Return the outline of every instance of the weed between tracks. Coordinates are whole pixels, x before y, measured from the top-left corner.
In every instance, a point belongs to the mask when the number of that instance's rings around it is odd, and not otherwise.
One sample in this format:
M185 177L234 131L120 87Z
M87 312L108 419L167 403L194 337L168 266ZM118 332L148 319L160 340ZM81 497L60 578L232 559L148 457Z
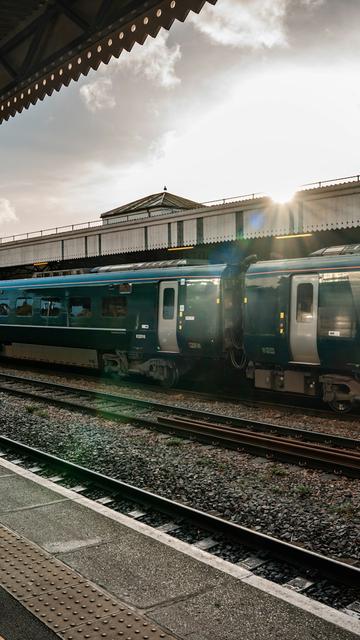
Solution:
M275 464L270 470L271 475L278 476L285 476L289 473L288 472L284 467Z
M332 505L328 508L330 512L350 519L356 516L356 509L353 503L349 500L337 505Z
M174 437L175 438L170 438L165 441L166 446L170 446L175 447L179 446L184 445L184 441L183 439Z
M301 484L297 484L299 485L295 486L294 490L299 496L303 498L308 497L310 496L312 492L311 488L307 485Z
M45 418L49 417L49 412L42 408L38 406L34 405L26 405L25 408L26 409L27 413L35 415L39 417Z

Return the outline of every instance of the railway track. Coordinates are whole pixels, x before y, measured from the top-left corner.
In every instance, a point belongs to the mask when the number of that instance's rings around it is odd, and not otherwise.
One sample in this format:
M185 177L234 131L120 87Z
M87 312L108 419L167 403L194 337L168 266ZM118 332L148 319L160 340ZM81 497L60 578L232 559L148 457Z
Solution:
M283 568L282 576L277 582L291 589L321 600L322 590L331 587L340 597L342 604L339 608L352 615L356 615L356 602L351 599L358 596L360 581L360 567L333 559L218 517L112 478L5 437L0 437L0 456L35 473L46 477L53 482L69 487L74 491L122 513L152 526L172 536L184 539L182 535L184 530L195 532L193 545L223 558L221 549L231 546L236 550L233 562L259 575L266 575L266 569L277 561Z
M179 407L153 400L133 398L129 396L97 391L29 378L24 379L17 375L0 373L0 390L38 401L42 401L114 420L133 423L146 427L212 444L216 443L229 448L243 449L259 456L272 457L279 460L322 469L355 477L360 477L360 442L353 439L280 425L201 411L185 407Z
M249 388L247 392L237 390L220 392L212 380L208 381L212 390L208 391L201 390L204 382L199 383L196 379L191 381L191 386L186 379L179 387L168 389L143 379L123 378L114 380L109 374L101 377L101 384L113 386L120 382L122 389L137 390L143 390L159 396L167 396L171 398L174 393L179 393L190 400L215 401L222 403L230 403L256 409L267 409L306 413L307 416L334 419L339 417L342 422L359 423L360 409L355 407L352 412L338 414L332 410L326 409L318 398L300 397L296 394L279 395L271 391L258 390L254 395L254 390ZM98 372L87 372L85 375L83 370L78 372L76 367L71 367L71 374L73 378L93 382L98 379ZM38 366L33 368L30 373L45 373L49 375L68 376L69 368L64 366L62 370L55 372L37 363ZM22 367L23 363L16 363L16 369L29 374L29 368ZM0 358L0 364L6 371L6 367Z

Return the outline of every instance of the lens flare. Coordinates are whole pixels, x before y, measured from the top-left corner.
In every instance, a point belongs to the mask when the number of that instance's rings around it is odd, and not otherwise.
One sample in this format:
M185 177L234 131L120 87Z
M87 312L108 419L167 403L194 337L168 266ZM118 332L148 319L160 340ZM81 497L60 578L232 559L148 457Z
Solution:
M294 196L296 191L296 187L290 186L285 186L283 187L275 188L270 191L269 195L273 202L277 204L285 204L291 201Z

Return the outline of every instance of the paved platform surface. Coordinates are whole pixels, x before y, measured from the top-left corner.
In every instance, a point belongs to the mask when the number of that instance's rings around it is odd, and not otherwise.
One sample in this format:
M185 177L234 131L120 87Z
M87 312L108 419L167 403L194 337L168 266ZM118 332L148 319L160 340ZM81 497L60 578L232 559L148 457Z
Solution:
M29 612L24 609L23 605L4 590L0 588L0 638L12 640L58 640L58 636L47 627L39 620Z
M53 640L58 637L70 640L74 638L109 639L162 638L188 640L352 640L360 637L360 624L357 620L255 576L248 571L220 560L204 552L106 508L32 474L6 461L0 461L0 635L7 640ZM127 616L133 621L124 633L111 632L110 624L126 624ZM26 572L37 565L35 577ZM100 609L95 619L93 611L97 605ZM40 620L49 620L50 630ZM66 583L57 584L59 574ZM29 556L30 566L24 559Z

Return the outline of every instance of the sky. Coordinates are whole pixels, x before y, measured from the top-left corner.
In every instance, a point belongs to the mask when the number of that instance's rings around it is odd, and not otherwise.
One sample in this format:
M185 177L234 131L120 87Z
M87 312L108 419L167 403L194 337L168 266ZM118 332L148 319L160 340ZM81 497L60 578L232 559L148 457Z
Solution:
M201 202L262 191L283 201L301 184L359 173L360 122L360 40L358 36L360 17L360 0L219 0L215 6L207 5L199 15L191 14L185 23L175 23L169 33L163 29L156 39L148 38L144 46L135 45L132 51L105 65L0 126L0 237L35 230L97 219L100 213L166 188L171 192Z

